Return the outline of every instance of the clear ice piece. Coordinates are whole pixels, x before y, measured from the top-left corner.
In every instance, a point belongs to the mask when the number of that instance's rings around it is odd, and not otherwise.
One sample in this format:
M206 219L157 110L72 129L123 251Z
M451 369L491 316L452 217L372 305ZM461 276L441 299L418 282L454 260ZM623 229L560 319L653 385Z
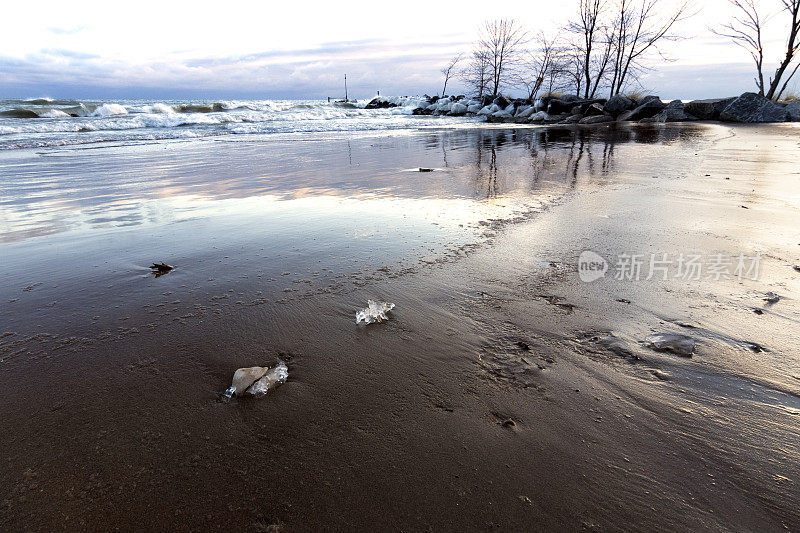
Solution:
M259 396L264 395L270 390L285 382L288 377L288 367L283 361L279 361L276 366L267 371L267 373L250 386L247 392L254 396Z
M356 313L356 322L357 324L363 321L366 324L388 320L386 313L394 309L395 305L394 303L381 302L379 304L372 300L368 300L368 307L357 312Z
M649 335L645 340L647 346L658 351L666 351L687 357L691 357L695 348L695 340L689 337L683 335L667 333Z

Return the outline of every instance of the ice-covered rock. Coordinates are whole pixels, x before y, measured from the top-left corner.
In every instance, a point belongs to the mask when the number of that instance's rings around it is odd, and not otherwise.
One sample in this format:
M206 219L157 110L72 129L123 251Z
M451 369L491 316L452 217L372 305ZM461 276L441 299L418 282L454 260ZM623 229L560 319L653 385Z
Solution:
M513 117L513 107L511 110L507 109L502 109L491 114L491 116L500 118Z
M386 313L394 309L395 305L394 303L382 302L377 303L372 300L368 300L368 307L357 312L356 313L356 323L364 322L365 324L369 324L388 320Z
M450 114L453 115L464 115L467 111L467 106L460 103L453 103L451 106L450 110Z
M471 113L476 114L481 110L481 106L480 103L474 103L476 104L471 104L467 106L467 112Z
M445 102L447 103L437 105L437 109L436 112L440 114L444 114L450 112L451 109L453 104L449 102Z
M690 337L684 335L668 333L649 335L645 340L645 344L653 350L671 352L686 357L691 357L694 351L695 345L695 340Z
M523 118L528 118L536 112L534 106L521 106L517 111L514 117Z
M548 113L544 111L540 111L531 115L530 118L531 122L542 122L546 121L550 119L550 117Z

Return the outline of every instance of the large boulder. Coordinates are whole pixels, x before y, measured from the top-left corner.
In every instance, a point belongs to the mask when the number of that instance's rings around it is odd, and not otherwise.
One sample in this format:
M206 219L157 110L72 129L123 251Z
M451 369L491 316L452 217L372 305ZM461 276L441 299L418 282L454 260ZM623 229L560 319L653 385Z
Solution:
M609 115L597 115L593 116L587 116L579 120L578 124L596 124L614 122L614 118Z
M572 115L559 122L559 124L576 124L580 122L584 117L581 115Z
M787 111L788 115L790 121L796 122L800 121L800 101L793 101L788 103L785 109Z
M365 107L365 109L375 109L390 108L399 107L399 104L394 103L380 97L377 97L370 101Z
M609 99L604 106L604 111L612 116L617 117L623 112L634 109L636 107L635 102L631 99L621 95L616 95Z
M729 122L754 123L786 122L789 117L789 113L786 108L756 93L744 93L739 97L732 101L720 114L720 119Z
M571 102L558 98L552 98L547 105L546 110L549 113L559 113L570 112L575 105Z
M598 103L593 103L587 107L583 114L586 116L598 116L605 115L604 106Z
M544 111L540 111L535 113L530 116L530 122L537 123L541 123L549 120L550 116Z
M618 116L618 121L638 121L646 118L650 118L660 113L666 106L658 97L652 98L646 97L639 106L632 110L624 112Z
M518 108L515 117L520 118L528 118L536 112L535 108L532 106L526 106Z
M454 116L462 116L466 114L468 109L467 106L461 103L453 103L449 111L449 115Z
M549 114L571 113L576 106L580 107L582 112L591 105L596 103L603 104L607 101L604 99L579 99L573 96L564 96L566 97L555 98L551 99L546 107Z
M453 104L449 99L445 98L436 103L434 107L434 114L438 115L445 114L449 113L453 105Z
M719 120L721 112L734 100L737 98L732 97L730 98L697 100L690 102L685 105L685 111L701 120Z
M568 113L561 113L563 114L548 115L548 117L545 121L546 124L557 124L561 122L570 116Z
M643 119L639 122L665 123L670 122L681 122L697 120L697 117L686 113L684 103L679 100L675 100L668 103L662 111L653 117Z
M497 96L492 103L503 109L507 108L508 107L510 103L506 98L501 95Z

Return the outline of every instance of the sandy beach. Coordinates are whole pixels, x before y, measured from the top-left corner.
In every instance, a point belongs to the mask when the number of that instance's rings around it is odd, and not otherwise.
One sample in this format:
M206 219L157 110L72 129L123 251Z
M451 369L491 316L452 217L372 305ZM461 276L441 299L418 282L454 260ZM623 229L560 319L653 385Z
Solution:
M3 459L0 466L0 530L12 531L106 530L311 531L635 530L788 531L800 529L800 245L800 126L678 124L548 128L481 125L391 131L218 138L21 149L0 153L0 253L5 278L0 285L0 394ZM264 397L218 401L236 368L273 364L280 359L289 365L288 381ZM652 350L644 339L659 332L687 335L697 342L693 357ZM369 298L397 304L386 323L363 326L354 320ZM579 257L590 250L608 262L606 275L590 283L580 280ZM679 256L699 255L706 270L696 279L676 271ZM620 257L643 257L641 273L619 272ZM155 278L147 267L155 260L173 264L176 270ZM735 273L737 258L756 258L759 271ZM648 280L652 256L670 262ZM708 270L728 257L725 272Z

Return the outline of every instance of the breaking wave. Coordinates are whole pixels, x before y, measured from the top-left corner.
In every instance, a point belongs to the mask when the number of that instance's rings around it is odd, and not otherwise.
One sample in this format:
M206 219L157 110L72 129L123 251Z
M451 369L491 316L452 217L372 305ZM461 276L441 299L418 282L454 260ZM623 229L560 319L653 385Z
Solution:
M0 150L37 147L58 146L108 141L127 141L179 139L235 134L256 134L412 128L455 121L445 117L411 117L414 108L420 105L421 99L403 97L390 99L397 107L382 109L365 109L367 102L258 100L242 101L152 101L134 100L112 101L84 101L38 98L23 100L0 100Z

